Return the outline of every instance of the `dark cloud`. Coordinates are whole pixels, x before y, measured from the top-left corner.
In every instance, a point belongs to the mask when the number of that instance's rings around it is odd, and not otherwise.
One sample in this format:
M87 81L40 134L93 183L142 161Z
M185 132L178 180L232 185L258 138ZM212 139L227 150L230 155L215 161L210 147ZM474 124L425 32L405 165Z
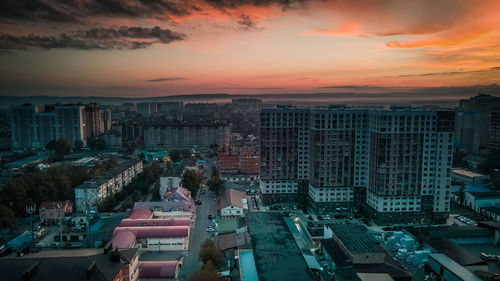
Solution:
M145 19L152 18L169 21L172 16L179 17L187 16L193 13L198 13L203 12L203 4L208 5L220 11L225 12L229 9L236 9L242 6L276 6L285 10L303 3L308 0L205 0L201 1L187 0L178 1L160 0L88 0L84 1L78 0L2 0L0 3L0 20L15 21L47 22L48 23L87 23L91 17L120 18L130 18ZM237 14L235 20L244 25L252 24L250 18L242 19Z
M407 77L420 77L433 76L452 75L473 74L482 73L486 73L500 71L500 67L491 67L493 68L476 70L466 71L461 71L441 72L437 72L427 73L417 74L399 75L398 77L406 78Z
M164 78L159 78L155 79L147 80L147 82L160 82L169 81L182 80L185 78L177 77L168 77Z
M148 47L154 44L167 44L173 41L183 40L187 37L183 34L166 29L162 29L158 27L150 28L121 26L120 28L94 28L86 30L79 30L68 34L63 33L58 36L46 36L31 34L27 36L17 36L6 34L0 34L0 50L4 51L19 50L46 49L61 49L65 48L69 49L92 50L132 49L140 49Z

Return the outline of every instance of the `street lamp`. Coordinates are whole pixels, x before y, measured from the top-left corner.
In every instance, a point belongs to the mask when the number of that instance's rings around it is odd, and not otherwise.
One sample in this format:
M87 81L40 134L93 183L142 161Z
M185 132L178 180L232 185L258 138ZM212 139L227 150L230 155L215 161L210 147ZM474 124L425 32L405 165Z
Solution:
M34 237L33 220L33 214L34 214L36 209L36 205L34 203L30 205L26 205L26 212L30 215L31 225L31 240L32 246L34 243Z

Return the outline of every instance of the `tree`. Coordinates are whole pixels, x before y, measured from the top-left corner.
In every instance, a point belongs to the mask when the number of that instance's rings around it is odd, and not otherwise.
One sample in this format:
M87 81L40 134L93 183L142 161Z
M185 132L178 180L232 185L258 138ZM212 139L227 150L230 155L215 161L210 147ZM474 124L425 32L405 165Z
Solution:
M54 151L54 161L61 161L63 160L65 155L67 155L71 153L71 149L70 145L67 140L66 140L62 138L56 142L56 145Z
M182 184L182 186L190 190L193 195L196 194L203 179L203 175L202 173L195 170L186 170L183 175Z
M206 264L189 279L189 281L218 281L222 280L220 275L218 274L216 269L210 260L208 263Z
M11 226L16 222L16 218L14 212L8 208L2 205L0 205L0 214L2 214L0 217L0 228L7 228Z
M170 158L172 162L177 162L181 161L181 155L179 151L180 150L172 150L170 153Z
M200 260L205 264L209 263L208 262L212 263L214 267L219 268L222 264L222 254L220 250L214 242L210 239L206 239L200 247L199 256Z
M206 183L208 185L210 190L216 193L216 195L220 195L224 189L225 185L225 181L218 177L214 177Z
M83 141L81 140L75 140L74 145L74 151L81 151L83 147Z
M54 150L56 147L56 140L52 140L48 142L45 147L47 149Z
M106 144L104 139L101 137L100 137L96 139L95 148L95 149L100 151L105 149L106 148Z

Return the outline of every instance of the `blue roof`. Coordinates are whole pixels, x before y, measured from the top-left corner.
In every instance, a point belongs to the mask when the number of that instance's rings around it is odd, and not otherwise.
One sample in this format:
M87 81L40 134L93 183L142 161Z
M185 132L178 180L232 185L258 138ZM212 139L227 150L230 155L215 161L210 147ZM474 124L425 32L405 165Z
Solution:
M320 264L318 263L316 258L314 256L310 255L303 255L304 258L309 268L313 269L320 270L321 268Z
M254 257L253 252L253 250L239 250L239 256L240 270L241 280L244 281L259 281Z
M98 231L104 223L102 220L99 220L90 227L91 232L93 232L93 233Z
M7 243L7 245L13 248L18 249L19 249L31 243L32 239L31 238L30 233L25 233L18 236Z

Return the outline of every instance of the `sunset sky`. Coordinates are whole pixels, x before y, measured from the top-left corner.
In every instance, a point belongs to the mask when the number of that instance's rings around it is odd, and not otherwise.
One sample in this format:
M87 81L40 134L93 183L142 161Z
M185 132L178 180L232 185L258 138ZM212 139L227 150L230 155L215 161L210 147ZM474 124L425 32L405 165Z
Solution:
M432 87L500 84L500 0L356 0L317 1L311 0L207 0L203 1L129 0L1 0L0 8L0 95L40 95L139 96L161 96L181 94L222 93L246 94L327 92L359 86L402 87Z

